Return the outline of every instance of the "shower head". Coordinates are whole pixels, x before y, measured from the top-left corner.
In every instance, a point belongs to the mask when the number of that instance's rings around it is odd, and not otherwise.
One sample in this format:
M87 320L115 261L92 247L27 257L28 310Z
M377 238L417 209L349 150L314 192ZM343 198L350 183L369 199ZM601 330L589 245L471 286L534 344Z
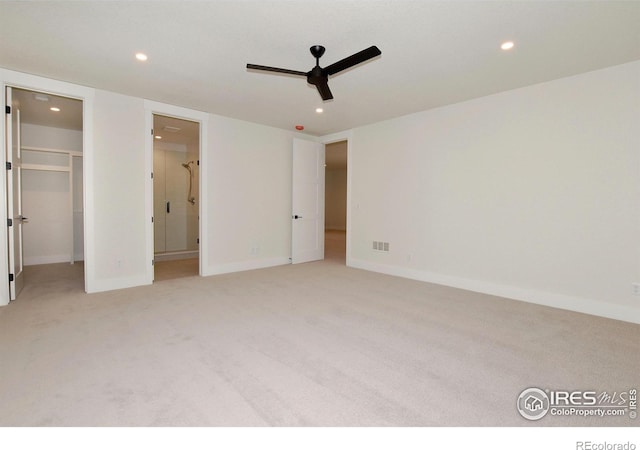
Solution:
M187 201L193 205L195 205L195 197L192 196L192 192L193 174L191 166L191 164L195 164L193 160L182 164L183 167L186 168L189 173L189 190L187 198Z

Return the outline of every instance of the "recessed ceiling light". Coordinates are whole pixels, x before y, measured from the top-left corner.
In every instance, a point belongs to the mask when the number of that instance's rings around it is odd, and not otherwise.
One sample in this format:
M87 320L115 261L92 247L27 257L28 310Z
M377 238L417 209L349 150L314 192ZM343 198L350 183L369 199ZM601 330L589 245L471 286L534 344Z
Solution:
M153 137L155 137L155 139L162 139L162 136L157 135Z
M148 58L146 54L142 53L139 52L138 54L137 52L135 56L137 60L142 61L146 61Z
M60 108L56 107L51 107L50 110L55 112L59 112L60 110Z
M514 43L513 41L505 41L507 42L503 42L500 47L503 50L509 50L513 48L515 44Z
M316 113L321 113L323 112L323 108L316 108Z

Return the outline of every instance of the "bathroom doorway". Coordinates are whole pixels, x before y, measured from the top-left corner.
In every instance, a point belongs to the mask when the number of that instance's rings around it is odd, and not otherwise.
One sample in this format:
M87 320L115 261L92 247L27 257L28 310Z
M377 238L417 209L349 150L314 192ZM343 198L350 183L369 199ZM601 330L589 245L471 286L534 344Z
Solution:
M153 222L154 244L154 280L158 281L188 276L197 276L199 271L199 203L200 123L157 114L153 114Z

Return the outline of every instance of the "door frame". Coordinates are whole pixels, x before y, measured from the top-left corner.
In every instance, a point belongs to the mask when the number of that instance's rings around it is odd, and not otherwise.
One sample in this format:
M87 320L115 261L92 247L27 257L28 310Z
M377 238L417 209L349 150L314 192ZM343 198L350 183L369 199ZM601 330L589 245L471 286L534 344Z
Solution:
M320 142L325 145L345 141L347 145L347 176L346 221L346 266L351 266L351 236L352 230L351 225L352 203L351 197L352 189L351 185L352 175L352 144L353 134L351 130L348 131L340 132L324 136L320 138Z
M94 151L93 144L94 140L93 125L94 103L95 89L14 71L0 68L1 99L6 106L6 86L21 89L72 98L83 101L83 179L84 241L84 286L85 292L93 292L96 276L95 270L94 221L94 197L93 193L94 157ZM8 277L1 274L8 274L8 246L7 239L0 238L0 306L9 304L9 284ZM2 170L0 177L0 223L7 223L7 191L6 187L7 179L6 170ZM6 140L6 120L1 120L0 139L4 147ZM2 156L2 167L6 165L6 158L4 150Z
M153 180L151 176L153 169L153 136L151 132L153 128L153 118L155 114L199 123L200 138L199 143L199 196L198 200L199 216L199 246L198 250L199 260L199 276L203 276L204 268L208 267L207 238L206 231L208 227L207 162L207 143L209 114L203 112L149 100L145 100L145 157L145 217L148 217L146 228L146 254L149 262L146 273L146 282L152 284L154 276L154 268L151 262L154 260L154 227L151 219L154 213L153 202Z

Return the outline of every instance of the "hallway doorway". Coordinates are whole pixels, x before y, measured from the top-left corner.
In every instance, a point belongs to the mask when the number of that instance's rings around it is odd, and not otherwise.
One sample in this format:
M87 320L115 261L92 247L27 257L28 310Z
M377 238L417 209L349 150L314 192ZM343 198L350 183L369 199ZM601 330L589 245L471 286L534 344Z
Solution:
M325 259L329 259L346 265L346 241L347 219L347 141L341 141L325 145Z

